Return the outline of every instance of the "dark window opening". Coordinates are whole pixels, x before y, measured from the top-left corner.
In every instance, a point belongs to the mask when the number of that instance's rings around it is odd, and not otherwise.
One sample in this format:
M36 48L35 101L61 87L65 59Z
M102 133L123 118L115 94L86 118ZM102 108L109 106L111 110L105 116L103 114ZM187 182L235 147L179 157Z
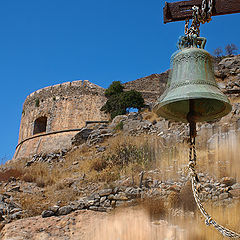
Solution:
M39 117L39 118L35 120L34 125L34 127L33 134L37 134L39 133L46 132L47 121L47 117Z

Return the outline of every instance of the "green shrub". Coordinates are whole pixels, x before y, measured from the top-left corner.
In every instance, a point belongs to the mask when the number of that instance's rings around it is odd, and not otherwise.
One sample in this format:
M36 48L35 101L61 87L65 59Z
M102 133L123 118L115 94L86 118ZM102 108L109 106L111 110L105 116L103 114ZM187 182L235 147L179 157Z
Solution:
M139 110L145 106L144 104L144 100L140 92L138 92L134 90L127 91L123 91L124 88L119 81L114 81L105 92L105 95L108 99L106 103L102 106L101 111L103 111L110 114L112 119L118 115L122 115L127 113L127 109L136 108Z
M122 130L124 125L124 123L122 121L120 122L116 125L115 130Z
M36 99L35 100L35 106L38 107L39 107L40 102L38 98Z

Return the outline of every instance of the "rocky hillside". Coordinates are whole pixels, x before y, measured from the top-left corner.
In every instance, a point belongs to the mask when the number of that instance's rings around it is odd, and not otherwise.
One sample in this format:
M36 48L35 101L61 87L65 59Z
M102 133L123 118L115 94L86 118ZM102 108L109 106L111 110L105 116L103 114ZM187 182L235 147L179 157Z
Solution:
M192 212L194 219L198 214L191 191L186 170L187 162L187 125L172 123L157 118L150 111L142 114L134 113L116 117L110 125L98 125L83 129L72 139L73 147L70 151L45 155L37 155L17 165L9 163L2 168L0 192L2 235L2 239L10 240L12 236L33 239L75 239L84 233L89 235L90 231L84 221L92 221L107 216L101 212L110 213L119 209L143 204L147 210L147 215L151 218L161 220L165 219L166 214L171 216L177 212L184 218L186 212ZM198 148L202 163L199 164L199 177L202 186L201 199L206 204L223 207L238 205L240 194L240 183L239 166L234 159L227 159L216 158L217 162L211 163L212 155L220 153L219 147L224 146L224 141L232 136L238 141L238 137L234 135L239 132L239 105L235 103L233 112L219 123L198 125L199 135L199 140ZM160 203L158 210L154 210L155 203ZM219 167L219 160L224 171L223 173ZM208 157L204 156L206 149L208 150ZM233 147L229 146L229 151L232 152ZM186 236L189 233L184 229ZM217 166L219 169L211 170ZM34 225L37 220L39 224ZM185 213L179 210L184 209ZM186 150L186 154L181 152ZM143 202L147 199L147 204ZM172 223L167 223L170 227ZM88 211L100 212L94 213Z
M225 93L230 94L239 93L240 87L240 55L232 56L220 58L215 59L214 66L215 76L218 83L220 87ZM142 93L146 103L151 105L152 102L156 102L157 98L162 94L166 87L167 79L168 79L169 71L159 74L154 74L129 82L123 84L126 90L134 89Z
M72 139L72 147L47 154L39 154L27 159L22 159L18 162L10 161L0 168L0 217L1 239L6 240L31 239L75 239L98 240L123 239L127 240L140 239L172 239L217 239L219 235L203 224L193 198L187 170L188 162L188 129L185 124L170 122L160 118L150 111L139 113L131 113L127 115L118 116L109 124L91 124L79 131ZM219 122L198 124L197 148L198 158L197 169L201 187L199 193L202 201L219 221L236 231L240 229L239 203L240 199L240 171L238 147L240 140L240 106L238 92L238 85L240 74L240 55L229 58L224 58L215 67L215 73L220 86L230 97L233 107L233 111ZM151 76L154 81L159 81L164 82L167 72L160 76L156 74ZM150 77L138 80L139 90L144 90L143 86L149 81ZM136 83L129 83L126 87L131 88Z
M149 76L145 77L132 81L123 84L126 90L131 90L133 89L142 93L143 98L144 98L146 103L151 105L151 103L155 102L157 99L163 92L166 87L169 71L166 71L166 72L159 74L153 74Z

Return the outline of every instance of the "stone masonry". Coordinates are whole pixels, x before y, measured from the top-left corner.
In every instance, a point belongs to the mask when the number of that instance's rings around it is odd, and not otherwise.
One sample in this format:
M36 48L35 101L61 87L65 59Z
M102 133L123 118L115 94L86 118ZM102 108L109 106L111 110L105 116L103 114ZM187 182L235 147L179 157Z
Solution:
M84 81L80 81L68 82L44 88L37 91L29 95L24 102L20 127L18 145L13 159L27 158L37 153L52 152L57 150L71 147L71 139L76 133L76 131L70 131L84 127L87 121L107 121L109 117L100 111L106 100L103 88L89 82L86 80Z

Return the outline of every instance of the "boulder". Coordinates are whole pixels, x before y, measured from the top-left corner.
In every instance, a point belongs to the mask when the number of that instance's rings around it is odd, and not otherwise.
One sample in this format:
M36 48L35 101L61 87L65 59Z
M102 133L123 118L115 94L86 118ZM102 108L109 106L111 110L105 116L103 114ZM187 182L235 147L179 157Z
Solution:
M73 211L72 207L67 205L68 206L64 206L58 209L58 215L66 215Z
M44 218L54 216L55 213L53 211L49 210L44 210L42 213L42 217Z
M102 189L104 190L100 190L98 194L100 195L98 196L102 196L101 197L110 195L112 193L112 189Z
M222 178L220 182L222 183L220 184L225 184L227 186L231 186L236 183L236 179L235 179L231 177L226 177Z
M78 146L86 142L90 134L92 133L93 129L84 128L74 136L71 140L72 145L74 146Z
M115 117L112 121L111 125L109 126L113 127L117 127L115 126L120 123L121 122L122 122L126 121L128 117L125 115L119 115Z

